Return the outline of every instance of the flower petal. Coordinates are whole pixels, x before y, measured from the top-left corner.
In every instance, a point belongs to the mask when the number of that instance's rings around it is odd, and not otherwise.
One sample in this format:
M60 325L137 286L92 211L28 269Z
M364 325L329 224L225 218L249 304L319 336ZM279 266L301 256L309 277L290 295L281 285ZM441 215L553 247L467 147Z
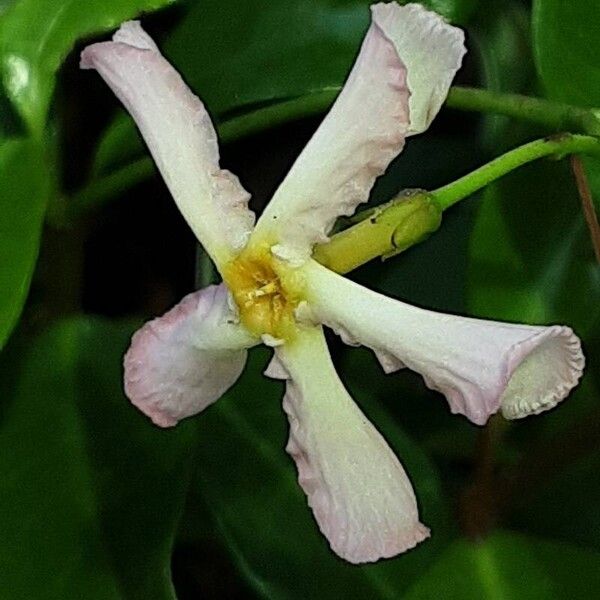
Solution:
M379 3L371 8L377 20L385 24L385 31L393 43L407 70L407 80L410 93L409 107L410 123L408 135L420 134L427 129L439 111L446 98L451 83L460 66L466 50L464 46L464 34L462 30L450 26L437 14L427 10L420 4L413 3L400 7L393 3Z
M81 67L96 69L123 103L135 120L181 212L196 235L215 261L222 263L242 248L247 241L254 222L254 215L247 207L249 195L241 186L237 178L228 171L220 169L217 137L209 116L200 100L191 92L175 69L162 57L153 41L144 31L138 22L125 22L114 36L112 42L97 43L87 47L81 54Z
M371 562L396 555L413 547L429 535L428 529L419 522L417 504L411 484L402 466L385 441L351 399L335 372L321 328L311 328L299 335L297 339L276 349L276 355L267 372L270 376L288 380L283 405L290 422L290 438L286 449L296 462L300 482L319 526L336 554L353 563Z
M273 245L277 256L300 264L309 256L312 244L325 242L337 216L352 214L359 203L366 202L375 180L401 151L407 134L422 131L436 115L464 53L463 32L446 24L439 16L416 5L401 6L391 3L372 6L372 22L352 70L340 94L326 117L299 157L260 219L252 239Z
M177 305L161 317L148 322L133 336L131 345L124 358L125 392L135 406L151 418L154 423L162 427L174 426L178 421L201 411L218 399L239 378L246 361L246 348L258 343L236 321L236 317L229 306L228 292L224 285L208 287L188 295Z
M463 414L476 424L484 424L490 415L501 409L504 416L511 419L539 413L552 407L565 398L581 377L584 365L580 341L570 328L562 326L530 326L489 321L443 314L421 309L378 294L339 276L312 261L305 268L310 303L309 318L326 324L354 343L358 341L374 350L387 373L405 366L423 375L427 386L445 395L453 412Z

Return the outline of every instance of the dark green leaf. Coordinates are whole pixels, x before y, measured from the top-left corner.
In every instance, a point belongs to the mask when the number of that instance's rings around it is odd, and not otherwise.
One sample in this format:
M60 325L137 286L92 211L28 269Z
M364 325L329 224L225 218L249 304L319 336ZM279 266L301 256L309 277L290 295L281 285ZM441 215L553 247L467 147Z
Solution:
M7 93L32 132L39 134L44 126L49 105L54 88L56 72L77 39L98 32L109 30L144 11L156 10L174 0L88 0L84 2L69 0L19 0L8 8L0 17L0 67L3 84Z
M539 75L549 95L553 99L583 106L600 106L600 55L596 49L600 32L600 2L587 0L533 0L533 35L536 61Z
M166 54L183 73L191 86L203 99L212 113L219 115L254 104L294 97L341 85L348 73L369 23L369 2L364 0L251 0L241 3L236 0L222 0L218 2L192 3L188 14L171 36L165 47ZM467 19L476 2L470 0L433 0L422 3L437 10L452 21Z
M483 86L494 92L531 93L531 81L535 74L530 37L530 13L522 2L510 1L499 3L491 3L487 9L478 13L477 18L469 30L473 50L478 53L481 65L481 77ZM482 115L484 125L482 135L484 146L495 154L498 152L497 141L502 133L511 125L511 120L506 116L488 114Z
M284 451L287 434L287 421L281 407L282 385L265 379L261 374L266 364L266 351L254 351L244 375L232 390L199 419L201 430L199 481L198 490L206 500L215 516L224 538L240 569L260 595L271 598L395 598L435 556L447 540L450 528L438 481L431 465L421 452L379 407L367 397L359 396L361 405L400 456L413 482L420 504L423 521L433 529L433 537L405 555L374 565L358 567L346 564L332 553L314 521L303 493L297 483L294 464Z
M521 91L529 85L533 67L530 44L529 19L529 12L521 2L513 1L491 6L484 12L478 13L478 18L469 31L474 39L476 48L480 56L483 80L485 87L498 92L509 91L516 92Z
M121 391L121 357L131 334L132 326L81 317L54 326L33 343L22 341L5 354L0 380L3 386L0 419L0 540L0 568L3 588L11 598L61 599L66 598L107 599L162 599L174 597L169 575L170 554L174 532L188 484L189 463L195 438L189 424L174 431L160 431L128 404Z
M600 586L600 554L571 546L506 532L497 532L478 543L461 540L450 546L430 570L424 573L420 581L404 596L405 600L429 600L433 598L448 600L584 600L595 596Z
M369 21L368 3L358 0L343 2L328 0L315 3L309 0L280 1L252 0L241 4L235 0L225 0L220 2L193 3L186 17L172 34L165 45L165 53L184 74L191 87L202 97L211 113L219 115L248 106L303 95L310 92L340 85L347 74Z
M32 275L37 258L44 215L50 189L50 177L45 158L39 145L31 140L17 139L7 141L0 146L0 179L2 183L2 191L0 197L0 276L0 349L18 320L29 290Z

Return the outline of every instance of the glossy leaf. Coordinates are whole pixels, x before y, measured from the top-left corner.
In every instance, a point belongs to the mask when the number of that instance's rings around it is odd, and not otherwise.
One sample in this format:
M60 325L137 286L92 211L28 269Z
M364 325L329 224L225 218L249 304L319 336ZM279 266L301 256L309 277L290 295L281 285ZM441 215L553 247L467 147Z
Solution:
M165 53L185 75L189 85L203 98L210 112L220 115L247 106L302 95L309 92L341 84L349 70L369 21L368 3L360 0L347 1L323 0L315 3L309 0L280 1L256 0L240 3L235 0L224 0L220 2L193 3L186 17L173 32L165 45Z
M123 21L134 17L144 11L155 10L172 2L174 0L88 0L84 2L75 2L71 0L20 0L10 6L0 17L0 69L4 88L32 132L39 134L44 126L55 83L55 75L65 57L77 39L99 32L115 28Z
M189 12L170 37L165 47L166 53L185 75L190 85L202 96L210 111L220 115L245 106L293 97L340 85L348 73L370 20L369 1L365 0L251 0L241 3L236 0L221 0L220 2L192 3ZM433 0L422 3L437 10L452 21L466 19L476 3L471 0Z
M18 320L27 296L38 253L43 221L50 188L50 177L45 158L39 145L32 140L22 139L15 139L4 142L0 147L0 181L2 181L2 192L0 196L0 295L0 349Z
M536 61L539 75L549 96L554 99L583 106L600 107L600 55L597 51L597 47L600 19L600 3L587 0L533 0L533 35Z
M600 585L600 554L568 545L506 532L496 532L478 543L460 540L453 543L443 554L431 569L425 572L418 583L404 596L405 600L428 600L432 598L443 598L447 600L549 600L576 600L594 597Z
M445 505L436 475L430 463L414 443L368 398L359 394L361 405L400 456L413 482L420 504L422 520L433 529L432 538L407 554L378 564L358 567L343 562L332 553L318 529L297 482L294 464L284 451L287 435L287 420L281 408L282 388L280 383L265 379L261 374L267 362L267 351L252 351L246 371L234 388L198 419L200 430L200 452L197 490L206 500L215 517L223 537L239 568L260 595L271 598L395 598L435 556L447 541L450 529Z
M0 540L1 585L13 598L160 599L174 598L169 572L172 540L187 487L194 437L189 425L170 432L156 429L126 401L121 390L121 358L132 331L131 325L81 317L55 325L33 342L19 339L3 357L0 381L2 386L0 421Z

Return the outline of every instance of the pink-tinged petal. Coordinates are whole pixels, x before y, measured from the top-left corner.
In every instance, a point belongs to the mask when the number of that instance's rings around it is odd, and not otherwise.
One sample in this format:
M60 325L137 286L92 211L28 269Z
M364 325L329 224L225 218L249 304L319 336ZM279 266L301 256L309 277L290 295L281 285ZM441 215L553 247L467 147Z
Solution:
M270 376L288 380L283 405L290 422L290 438L286 449L296 462L299 482L306 495L320 529L328 540L333 551L350 563L364 563L394 556L413 547L429 535L429 530L419 522L417 504L411 484L402 466L385 441L352 400L335 372L321 328L310 328L301 333L294 341L276 349L276 355L267 371Z
M406 71L392 44L379 25L373 22L363 42L359 55L343 89L326 117L295 163L258 222L256 235L281 246L278 253L287 259L306 258L313 244L326 241L328 232L339 215L351 215L359 203L366 201L375 179L384 172L390 162L402 150L409 123L408 110L409 93L406 83Z
M373 292L330 271L312 261L304 268L309 289L309 308L303 307L299 316L326 324L351 341L366 345L375 351L387 373L405 366L421 374L427 386L445 395L453 412L463 414L476 424L484 424L490 415L500 410L505 417L513 419L548 410L565 398L581 377L585 363L579 339L570 328L562 326L532 326L489 321L437 313L415 307Z
M375 22L380 23L385 33L394 44L399 55L407 70L407 81L410 92L409 109L410 120L409 135L421 133L426 130L439 111L446 98L451 83L462 62L466 50L464 46L464 34L462 30L448 25L439 15L426 9L420 4L408 4L402 7L393 2L376 4L372 8Z
M340 94L326 117L295 163L258 222L254 239L274 245L274 251L279 257L301 264L310 254L312 245L324 242L337 217L352 214L359 203L366 202L375 180L401 151L407 134L422 131L438 111L464 52L462 32L448 25L437 15L415 5L402 6L392 3L372 7L372 21L352 70Z
M222 285L208 287L188 295L177 305L161 317L148 322L133 336L131 345L124 358L124 376L125 392L135 406L152 419L155 424L164 427L174 426L179 420L198 413L217 400L237 379L243 370L246 360L246 348L257 343L238 322L230 307L227 289Z
M254 215L247 207L249 196L234 175L220 168L217 136L209 116L202 103L189 89L174 68L162 57L153 41L143 30L138 22L126 22L115 34L112 42L97 43L87 47L81 54L81 68L96 69L129 111L136 122L168 187L185 219L205 248L218 263L228 260L246 244L254 222Z

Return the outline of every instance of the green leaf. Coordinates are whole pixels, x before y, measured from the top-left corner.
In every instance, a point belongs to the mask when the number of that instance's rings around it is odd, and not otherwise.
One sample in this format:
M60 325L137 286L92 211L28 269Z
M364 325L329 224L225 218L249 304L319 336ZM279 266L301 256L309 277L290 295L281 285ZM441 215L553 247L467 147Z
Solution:
M174 598L169 572L172 541L189 480L189 465L195 438L189 424L168 432L156 429L128 403L121 391L121 358L132 331L131 324L110 323L104 320L80 317L55 325L35 341L22 340L4 355L0 377L2 404L0 416L0 506L0 568L3 588L14 598L159 599Z
M2 183L2 192L0 196L0 274L0 346L1 349L17 322L26 299L37 258L44 216L50 189L50 179L48 167L40 145L32 140L24 139L15 139L4 142L0 147L0 179Z
M192 3L189 12L172 34L165 45L165 53L184 74L189 84L203 98L212 114L222 115L245 106L290 98L341 85L346 77L357 53L370 19L369 2L364 0L251 0L241 3L236 0L221 0L220 2ZM476 3L471 0L433 0L422 3L437 10L453 21L467 18Z
M588 107L600 107L600 55L597 50L598 36L598 28L600 21L600 3L587 0L533 0L533 36L536 62L539 75L550 97L557 100Z
M405 596L405 600L428 600L432 598L442 598L446 600L554 600L583 600L595 596L600 586L600 554L572 546L506 532L496 532L480 542L458 541L448 548L436 563Z
M520 2L507 1L500 3L491 3L485 12L480 12L469 30L469 34L473 51L477 52L481 66L481 77L484 87L495 92L530 93L531 80L535 77L530 35L530 11ZM482 136L485 148L497 154L497 141L501 135L513 123L508 117L500 115L482 114L483 127Z
M197 490L205 499L215 517L224 539L238 566L249 582L262 596L272 598L324 599L331 598L395 598L437 554L447 541L451 529L437 477L430 463L414 443L368 397L359 395L360 404L401 458L413 482L420 504L422 520L433 529L432 538L404 555L375 565L356 567L343 562L332 553L317 526L307 505L306 498L297 483L295 466L284 450L287 436L287 421L281 407L282 385L261 376L267 361L266 350L252 351L246 371L239 382L218 402L199 418L200 432L200 464Z
M189 12L168 39L164 49L167 56L185 76L192 89L201 96L212 114L222 115L242 107L281 100L340 85L347 74L369 21L368 4L359 0L343 2L332 0L314 2L309 0L279 1L256 0L240 3L235 0L224 0L217 3L193 3Z
M65 57L77 39L99 32L109 30L144 11L155 10L172 2L174 0L88 0L84 2L69 0L20 0L10 6L0 17L0 71L6 92L33 133L40 134L43 129L55 84L55 75Z
M533 68L530 44L529 17L529 11L519 2L511 1L496 5L491 5L485 12L479 13L476 22L469 29L481 61L481 67L484 85L491 90L501 92L509 90L515 92L524 90L530 83L530 78Z

